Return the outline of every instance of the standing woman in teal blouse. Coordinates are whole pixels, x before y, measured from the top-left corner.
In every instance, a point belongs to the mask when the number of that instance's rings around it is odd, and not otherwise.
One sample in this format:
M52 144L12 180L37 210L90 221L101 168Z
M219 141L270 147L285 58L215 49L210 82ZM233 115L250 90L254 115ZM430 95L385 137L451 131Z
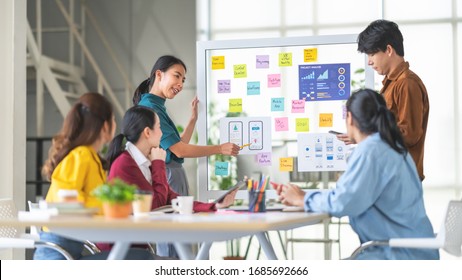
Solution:
M134 105L142 105L154 109L157 113L159 117L162 131L162 136L160 144L161 148L167 151L166 161L166 169L168 181L173 190L181 195L189 195L189 185L183 165L184 158L191 158L207 156L218 154L236 156L239 152L240 147L232 143L226 143L219 145L202 146L189 144L191 139L198 116L198 100L196 96L191 103L192 109L192 115L183 133L180 135L174 123L167 112L165 105L166 99L172 99L182 91L186 73L186 66L181 60L173 56L166 55L159 58L156 62L151 71L150 76L139 85L134 94L133 101Z

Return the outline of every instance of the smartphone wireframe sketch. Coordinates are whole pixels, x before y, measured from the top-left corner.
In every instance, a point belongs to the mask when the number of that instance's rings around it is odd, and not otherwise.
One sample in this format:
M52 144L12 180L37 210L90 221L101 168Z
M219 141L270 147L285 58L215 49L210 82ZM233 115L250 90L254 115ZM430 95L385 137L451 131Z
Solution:
M228 141L235 144L239 146L242 146L243 144L243 125L242 121L230 121L228 124Z
M250 143L249 150L262 150L263 148L263 122L261 121L249 121L248 125L249 127L249 142L247 143Z

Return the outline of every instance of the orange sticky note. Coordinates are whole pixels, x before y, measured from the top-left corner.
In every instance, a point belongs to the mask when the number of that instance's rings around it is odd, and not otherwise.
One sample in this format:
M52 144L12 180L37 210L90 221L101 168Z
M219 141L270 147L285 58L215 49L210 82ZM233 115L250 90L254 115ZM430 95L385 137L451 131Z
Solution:
M293 158L289 157L291 158L280 158L279 161L279 170L282 171L289 171L289 172L293 171Z
M212 70L223 69L225 69L225 57L223 56L212 56L212 61L211 59L212 66Z
M304 49L304 62L313 62L317 61L317 48L312 48L308 49Z
M319 127L332 127L333 125L333 114L331 113L322 113L320 114L319 115Z

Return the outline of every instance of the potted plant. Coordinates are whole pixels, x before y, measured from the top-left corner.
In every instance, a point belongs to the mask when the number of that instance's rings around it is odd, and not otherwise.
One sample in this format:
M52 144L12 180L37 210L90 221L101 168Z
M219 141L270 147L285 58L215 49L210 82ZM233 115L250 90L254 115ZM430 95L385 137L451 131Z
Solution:
M135 192L138 188L134 185L131 185L119 179L115 179L102 185L101 185L93 191L93 195L101 201L103 205L103 212L105 217L112 218L125 218L129 216L132 212L132 202L135 198Z

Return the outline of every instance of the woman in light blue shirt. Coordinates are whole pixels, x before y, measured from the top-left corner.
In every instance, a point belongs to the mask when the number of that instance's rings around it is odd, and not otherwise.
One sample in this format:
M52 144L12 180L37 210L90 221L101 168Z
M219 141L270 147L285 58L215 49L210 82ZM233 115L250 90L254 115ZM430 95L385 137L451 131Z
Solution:
M303 206L306 211L319 212L326 212L335 217L348 216L352 228L358 235L361 243L373 240L387 240L391 238L425 238L434 236L433 228L426 214L422 193L422 186L414 162L404 146L403 139L392 114L386 107L383 97L374 91L366 89L353 94L346 103L347 111L346 123L348 137L358 144L349 159L346 171L338 180L336 188L327 192L306 193L295 185L278 185L276 189L282 202L289 205ZM419 249L393 248L385 246L377 246L366 250L356 259L439 259L438 250L430 249Z

